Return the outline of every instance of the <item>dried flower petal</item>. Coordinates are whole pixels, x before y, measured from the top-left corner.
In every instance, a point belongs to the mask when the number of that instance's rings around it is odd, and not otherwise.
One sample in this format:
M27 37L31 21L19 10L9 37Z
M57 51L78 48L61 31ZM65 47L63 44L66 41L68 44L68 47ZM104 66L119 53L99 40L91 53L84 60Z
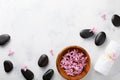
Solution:
M86 64L87 56L86 58L82 52L79 53L77 49L73 49L72 51L68 51L62 58L60 63L61 67L62 68L63 68L67 75L74 76L81 73L82 72L84 67Z

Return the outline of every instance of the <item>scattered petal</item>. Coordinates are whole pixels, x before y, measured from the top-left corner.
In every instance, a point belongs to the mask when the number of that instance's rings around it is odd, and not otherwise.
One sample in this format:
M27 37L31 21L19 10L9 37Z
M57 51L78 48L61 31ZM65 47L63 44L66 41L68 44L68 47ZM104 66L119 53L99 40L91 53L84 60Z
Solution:
M113 53L112 56L113 59L116 59L117 57L116 53Z
M106 20L106 14L102 14L101 17L103 20Z
M53 57L53 50L51 48L50 53Z
M95 27L94 27L90 29L90 33L91 32L95 33L96 31Z
M22 67L22 70L26 71L28 68L26 65Z
M13 55L15 52L11 50L9 50L8 55L9 56Z

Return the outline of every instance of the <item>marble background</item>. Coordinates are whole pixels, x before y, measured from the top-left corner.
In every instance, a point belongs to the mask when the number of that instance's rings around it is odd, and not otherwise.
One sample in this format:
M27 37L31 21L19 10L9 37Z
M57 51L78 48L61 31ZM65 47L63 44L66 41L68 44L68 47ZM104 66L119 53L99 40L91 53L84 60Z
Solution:
M120 63L118 66L119 60L117 64L117 65L114 69L114 70L110 75L106 76L101 75L94 70L93 68L96 62L96 61L101 54L104 54L104 51L110 40L114 40L120 43L120 36L119 38L120 32L120 28L117 28L112 25L111 20L112 15L116 13L116 14L120 15L120 0L0 0L0 34L7 33L11 35L11 39L10 43L3 47L0 47L0 80L25 80L20 71L20 70L23 65L27 65L29 69L33 71L35 75L35 76L34 80L42 80L42 76L47 70L51 68L54 69L55 73L51 80L65 80L65 79L61 77L56 68L56 58L60 50L67 46L72 45L77 45L82 47L86 49L88 52L91 58L91 68L89 73L81 80L119 80L120 73L120 69L117 67L120 67ZM94 44L94 39L95 37L90 38L86 40L82 39L79 35L79 32L83 29L88 28L92 28L95 27L96 29L96 34L100 32L101 31L105 31L107 35L107 39L106 41L102 46L98 47ZM41 54L47 54L49 58L49 64L47 67L43 68L38 67L37 62ZM4 60L11 60L14 64L14 70L9 74L8 74L4 72L3 63ZM8 56L8 51L12 49L16 53L12 56ZM49 53L50 49L53 49L53 56ZM102 15L106 15L106 19L101 18Z

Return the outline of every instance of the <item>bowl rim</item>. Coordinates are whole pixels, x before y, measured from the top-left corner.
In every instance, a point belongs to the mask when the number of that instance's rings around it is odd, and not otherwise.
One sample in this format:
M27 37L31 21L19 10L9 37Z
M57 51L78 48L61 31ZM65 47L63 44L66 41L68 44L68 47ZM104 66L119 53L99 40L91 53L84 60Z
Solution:
M88 53L85 49L81 47L76 45L71 45L73 46L68 46L62 49L58 54L56 61L56 65L57 69L61 76L62 76L68 80L78 80L84 77L85 76L86 76L90 69L90 66L91 62L90 57ZM86 67L82 69L84 69L83 72L78 75L74 76L70 76L66 74L60 66L61 57L66 53L64 52L69 50L70 49L79 49L81 51L88 57L87 60L88 61L86 66L84 66ZM88 69L85 69L86 68Z

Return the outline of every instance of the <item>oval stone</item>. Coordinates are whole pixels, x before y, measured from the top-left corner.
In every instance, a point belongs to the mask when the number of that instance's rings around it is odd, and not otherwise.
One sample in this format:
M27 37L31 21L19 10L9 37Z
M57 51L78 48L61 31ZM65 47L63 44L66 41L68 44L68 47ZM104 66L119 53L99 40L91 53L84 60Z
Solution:
M43 78L43 80L51 80L52 77L54 73L54 70L53 69L49 69L48 71L44 73Z
M106 40L106 36L105 32L100 32L100 34L99 32L95 38L95 44L98 46L102 45L105 41Z
M45 67L48 63L48 56L46 54L42 54L44 55L41 55L38 61L38 65L41 67Z
M31 70L27 69L25 70L21 69L22 76L23 75L26 79L27 80L33 80L34 76L33 72Z
M115 15L113 15L111 20L114 26L116 27L120 27L120 15L119 17L116 13Z
M12 71L13 67L13 65L11 61L7 60L5 60L4 63L4 69L6 73L7 71L7 73Z
M9 43L10 37L10 35L6 34L2 34L1 36L0 34L0 45L5 45L8 41Z
M95 34L91 31L89 30L91 29L85 29L80 32L80 36L83 38L88 38L93 36Z

